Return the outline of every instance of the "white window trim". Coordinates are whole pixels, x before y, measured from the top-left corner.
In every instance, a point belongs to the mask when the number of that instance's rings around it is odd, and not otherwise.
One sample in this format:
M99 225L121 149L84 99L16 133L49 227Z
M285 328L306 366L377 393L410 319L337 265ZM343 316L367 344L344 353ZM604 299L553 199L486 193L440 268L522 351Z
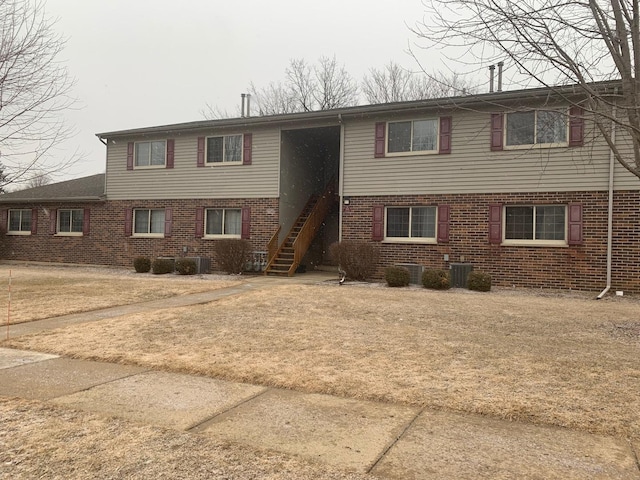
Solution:
M393 243L416 244L437 244L438 208L430 205L412 205L408 206L390 205L385 207L384 212L384 237L381 243ZM388 208L407 208L411 209L416 208L435 208L435 214L434 221L435 225L435 233L434 237L390 237L386 235L387 231L387 214ZM410 210L409 219L409 231L411 231L411 212Z
M151 140L136 142L134 142L134 151L133 166L134 170L147 170L162 169L166 169L167 159L167 143L166 139L162 140ZM165 148L164 163L161 165L137 165L137 145L141 143L147 143L151 144L153 142L164 142Z
M548 247L568 247L568 219L567 204L519 204L515 205L503 205L502 218L504 219L502 223L502 240L501 245L508 246ZM530 240L520 239L506 239L506 228L507 218L506 211L508 207L534 207L533 220L534 220L533 227L534 227L533 234L535 238L535 207L546 207L549 206L563 206L565 209L565 215L564 240L552 240L534 239Z
M33 223L33 218L32 218L29 230L9 230L10 225L10 221L11 211L31 211L31 209L23 209L17 208L19 209L9 209L7 213L7 230L5 234L15 236L26 236L31 235L31 227Z
M385 156L390 157L402 157L424 155L433 155L439 153L440 131L440 117L424 117L420 118L416 118L403 120L390 121L386 122L385 145ZM404 152L389 152L389 125L392 123L412 122L411 137L411 145L413 142L413 122L418 121L426 121L428 120L436 120L436 141L434 150L420 150Z
M226 216L226 210L239 210L242 216L242 209L234 207L222 208L213 207L209 208L205 208L203 219L204 223L203 230L203 239L241 239L241 234L206 234L208 212L211 210L221 210L225 211L223 215L223 227L224 225L224 214ZM232 163L237 163L236 161Z
M566 123L566 142L550 143L539 143L516 145L508 145L507 142L507 118L510 113L524 113L521 111L517 111L505 112L503 134L503 150L521 150L542 149L559 148L568 147L569 143L570 128L569 121L569 114L568 110L554 109L534 109L535 113L534 134L534 141L537 135L537 131L538 111L556 111L565 114L567 120Z
M132 222L131 233L131 237L142 238L164 238L165 234L164 229L164 222L163 225L163 233L136 233L135 229L136 211L146 211L150 212L154 210L161 210L165 211L165 216L167 211L163 208L134 208L131 217ZM151 220L149 217L149 229L151 225Z
M56 213L56 233L54 236L78 237L84 235L83 231L78 232L60 232L60 215L62 211L80 211L83 218L83 229L84 231L84 209L72 208L64 208L62 209L58 209ZM73 221L73 213L70 220Z
M205 148L204 157L206 166L217 167L228 165L242 165L244 160L244 134L225 134L223 135L213 135L205 137ZM224 158L224 137L238 136L242 137L241 138L240 160L236 161L209 162L208 160L208 138L223 138L223 160ZM231 237L223 236L226 238L230 238Z

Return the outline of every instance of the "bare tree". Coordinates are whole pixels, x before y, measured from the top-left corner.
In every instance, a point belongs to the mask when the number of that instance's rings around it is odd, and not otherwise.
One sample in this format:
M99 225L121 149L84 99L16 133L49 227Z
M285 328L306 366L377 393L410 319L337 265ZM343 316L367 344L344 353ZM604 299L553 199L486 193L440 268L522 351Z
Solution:
M39 187L51 184L53 181L52 177L47 173L41 170L35 170L30 177L26 183L25 188L32 188Z
M417 100L429 98L440 98L474 93L477 89L459 75L455 73L448 77L441 73L430 75L422 71L418 72L413 72L391 61L382 69L371 68L369 74L365 75L362 84L362 91L367 102L374 104Z
M343 66L339 65L334 57L321 57L316 65L310 65L303 59L292 59L285 72L285 82L271 83L266 87L258 88L252 83L249 89L253 103L257 108L260 115L265 115L323 110L355 105L359 102L357 84Z
M64 66L60 64L59 56L65 44L64 39L54 31L53 24L46 15L43 2L39 0L0 0L0 153L4 169L4 176L0 181L0 186L24 181L36 167L46 173L59 172L77 160L76 155L66 159L52 159L54 147L71 136L72 132L64 123L60 113L72 106L75 101L69 96L73 82Z
M429 47L445 46L456 55L449 55L449 61L458 60L467 67L478 68L505 60L516 67L510 77L511 84L534 84L552 89L556 86L573 84L586 100L580 102L612 150L617 161L635 176L640 177L640 9L638 0L583 1L523 0L516 2L504 0L424 0L429 21L418 24L414 31L423 38ZM628 140L630 148L622 148L615 142L612 125ZM602 80L617 80L617 87L613 92L604 88Z

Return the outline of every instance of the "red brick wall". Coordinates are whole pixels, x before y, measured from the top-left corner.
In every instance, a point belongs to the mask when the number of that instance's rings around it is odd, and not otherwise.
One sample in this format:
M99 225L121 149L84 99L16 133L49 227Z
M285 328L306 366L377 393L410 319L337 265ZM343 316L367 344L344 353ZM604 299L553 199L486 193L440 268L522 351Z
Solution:
M6 236L4 258L12 260L22 260L105 265L132 267L134 258L138 256L201 256L211 258L215 269L215 240L195 238L195 216L197 207L220 208L251 207L251 242L255 250L265 251L268 242L278 226L278 199L231 199L225 200L110 201L103 203L79 204L49 204L39 206L37 235ZM173 209L172 237L166 238L138 238L125 236L125 211L129 208L169 208ZM49 234L49 209L62 208L91 208L90 235L82 236L57 236ZM32 205L17 205L10 208L31 208ZM187 254L183 253L183 247L187 247Z
M398 263L416 263L435 268L448 268L451 262L473 263L475 269L486 271L492 275L494 285L561 288L600 291L606 284L607 200L607 192L553 192L540 194L436 195L351 197L349 206L343 213L343 240L371 240L372 205L404 206L450 204L450 242L441 244L418 244L380 243L381 258L376 278L382 278L384 267ZM488 217L490 204L553 204L582 203L584 245L563 247L532 247L491 245L488 241ZM614 211L612 289L640 292L640 245L637 240L640 223L640 192L616 192ZM449 254L449 262L444 260L444 254Z

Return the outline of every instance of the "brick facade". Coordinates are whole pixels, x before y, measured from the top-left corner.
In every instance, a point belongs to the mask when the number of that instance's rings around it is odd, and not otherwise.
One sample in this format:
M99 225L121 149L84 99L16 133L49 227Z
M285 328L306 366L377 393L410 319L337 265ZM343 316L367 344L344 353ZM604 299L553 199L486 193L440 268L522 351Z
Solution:
M199 256L211 258L215 269L215 240L195 237L196 211L197 207L216 208L234 208L249 207L251 211L251 222L250 241L256 251L264 251L269 240L279 225L278 199L260 199L131 201L112 201L82 204L44 204L38 206L38 229L36 235L5 235L5 259L16 260L106 265L131 267L136 256ZM173 215L172 236L163 238L145 238L125 236L125 211L131 208L172 208ZM58 208L91 208L90 234L82 236L58 236L50 234L50 210ZM32 205L13 205L9 208L31 208Z
M437 244L380 243L381 259L376 278L382 278L384 267L399 263L415 263L434 268L449 268L450 263L471 263L475 269L491 273L495 285L508 286L543 287L599 291L606 287L607 216L607 192L551 192L549 193L386 196L350 197L350 204L343 212L343 240L372 240L372 205L399 206L412 206L450 204L449 242ZM580 203L583 207L583 232L584 240L582 245L560 247L491 245L488 238L489 204L517 205L556 204ZM640 191L616 192L614 210L612 288L633 292L640 292L640 245L637 240L638 225L640 225ZM446 253L450 261L444 260Z

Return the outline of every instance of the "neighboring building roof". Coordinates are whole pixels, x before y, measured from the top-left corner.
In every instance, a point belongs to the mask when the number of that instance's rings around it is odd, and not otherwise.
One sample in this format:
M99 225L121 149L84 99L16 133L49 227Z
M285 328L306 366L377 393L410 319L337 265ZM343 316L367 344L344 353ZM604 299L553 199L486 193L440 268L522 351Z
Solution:
M105 174L97 174L95 175L56 183L9 193L0 194L0 203L18 203L75 201L80 202L96 202L105 200Z
M226 128L256 126L267 124L278 125L297 124L304 121L341 121L348 118L359 118L390 113L408 112L432 108L469 108L483 105L495 107L509 103L556 97L568 97L585 96L584 90L576 85L514 90L452 97L359 106L317 111L286 114L257 116L198 121L108 132L95 134L102 140L123 137L153 135L194 131L216 128ZM591 83L591 88L603 92L612 91L621 82L614 80Z

